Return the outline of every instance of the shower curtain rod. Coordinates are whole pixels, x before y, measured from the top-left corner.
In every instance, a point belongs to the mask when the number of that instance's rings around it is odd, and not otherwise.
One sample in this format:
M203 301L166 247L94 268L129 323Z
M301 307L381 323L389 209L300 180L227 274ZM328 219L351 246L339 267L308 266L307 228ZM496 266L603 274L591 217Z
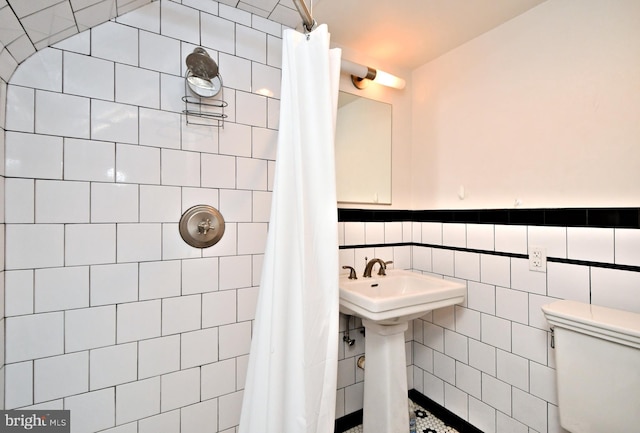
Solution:
M405 88L405 81L402 79L382 71L343 59L341 61L341 72L351 74L354 85L360 89L364 88L366 84L361 84L363 80L368 81L373 80L380 84L400 89ZM311 32L317 25L316 21L312 17L311 13L304 0L292 0L302 19L304 28L307 32Z
M310 32L316 27L316 23L311 14L304 0L292 0L302 19L305 29Z

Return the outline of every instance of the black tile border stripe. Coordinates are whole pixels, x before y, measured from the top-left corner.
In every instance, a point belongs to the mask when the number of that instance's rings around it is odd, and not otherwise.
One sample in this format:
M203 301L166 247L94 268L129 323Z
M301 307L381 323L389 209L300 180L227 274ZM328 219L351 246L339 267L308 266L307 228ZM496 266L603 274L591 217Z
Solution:
M339 249L352 249L375 248L393 247L412 246L416 246L440 249L457 251L493 255L520 258L528 258L528 255L524 254L498 251L473 249L469 248L430 244L411 242L405 242L403 243L377 244L351 245L343 245L339 246Z
M468 210L398 210L360 209L338 208L338 222L400 222L405 221L426 222L461 223L519 225L550 226L585 227L626 228L640 229L640 208L561 208L527 209L490 209Z
M546 259L549 262L553 262L567 264L586 266L619 270L636 272L640 272L640 266L625 265L621 264L616 264L601 262L596 262L580 260L559 258L555 257L550 257Z
M412 388L409 392L409 398L413 401L427 410L442 421L448 426L452 427L460 433L483 433L483 432L468 422L416 390Z
M335 420L334 433L343 433L350 429L362 424L363 416L363 410L361 409L356 411L339 418Z
M448 426L452 427L460 433L484 433L466 421L421 393L415 389L411 389L408 393L409 398L415 403L427 410L442 421ZM363 409L356 411L337 419L335 423L334 433L343 433L348 430L362 424L363 414Z
M420 245L415 243L409 242L404 242L400 243L377 244L370 244L348 245L340 245L338 249L352 249L373 248L394 247L398 247L416 245ZM428 245L423 245L426 246Z

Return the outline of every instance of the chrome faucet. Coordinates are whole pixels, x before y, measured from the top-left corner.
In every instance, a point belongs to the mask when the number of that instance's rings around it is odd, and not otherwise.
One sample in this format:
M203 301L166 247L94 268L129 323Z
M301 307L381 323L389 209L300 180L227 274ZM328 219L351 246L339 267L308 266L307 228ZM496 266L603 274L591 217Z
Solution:
M367 264L364 271L363 277L370 278L372 273L373 267L377 262L380 266L378 273L381 276L385 276L386 274L385 270L387 265L393 263L392 261L386 262L378 258L372 258Z

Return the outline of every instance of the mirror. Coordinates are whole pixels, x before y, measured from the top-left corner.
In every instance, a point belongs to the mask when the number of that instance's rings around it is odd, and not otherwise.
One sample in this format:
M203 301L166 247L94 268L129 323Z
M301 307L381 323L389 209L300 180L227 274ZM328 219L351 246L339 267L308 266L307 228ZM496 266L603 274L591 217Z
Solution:
M385 103L365 98L344 92L339 92L338 108L336 126L336 134L335 151L336 155L337 197L338 202L358 203L391 204L391 119L392 105Z

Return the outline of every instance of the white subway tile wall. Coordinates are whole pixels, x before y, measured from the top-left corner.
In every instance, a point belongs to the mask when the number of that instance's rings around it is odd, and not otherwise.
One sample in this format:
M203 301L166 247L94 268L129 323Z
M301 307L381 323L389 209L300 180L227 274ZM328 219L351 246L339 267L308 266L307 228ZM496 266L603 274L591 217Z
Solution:
M5 174L9 177L15 177L49 179L62 179L63 155L63 140L61 137L45 136L15 132L8 130L5 136L6 143L5 144Z
M152 3L37 52L19 66L8 85L2 82L2 107L9 100L6 121L5 165L1 174L9 176L2 189L6 194L6 319L1 320L6 339L3 402L7 409L31 407L65 408L74 411L73 430L91 432L231 432L238 423L269 216L280 98L281 25L233 8L219 8L216 2L191 1L180 3L165 1ZM185 57L201 43L219 63L224 83L223 98L229 102L224 129L187 124L183 116ZM217 207L226 219L226 235L219 244L205 251L188 246L180 237L177 226L182 212L197 203Z
M528 229L528 247L535 246L543 246L545 249L548 257L567 258L567 227L530 226Z
M406 336L413 348L408 360L408 384L412 387L487 433L506 433L535 431L549 433L562 431L558 419L554 353L549 344L549 328L540 306L559 299L571 299L640 313L638 291L640 272L632 269L613 268L614 263L638 267L636 251L640 237L636 229L618 229L434 223L412 222L406 231L412 234L409 263L399 267L441 277L459 279L467 284L467 299L462 305L436 310L414 321ZM362 376L354 363L361 354L358 330L361 322L351 319L350 334L357 339L354 347L341 346L337 408L338 416L362 408ZM359 275L364 267L364 257L384 257L398 267L397 250L381 246L364 249L363 227L369 223L339 222L340 244L340 264L355 266ZM548 261L547 272L529 271L528 259L516 255L526 254L530 246L542 246L552 259L577 260L570 263ZM385 223L385 232L397 222Z
M380 222L366 222L365 225L365 244L381 244L385 243L385 236L384 223Z
M112 387L119 384L131 382L137 380L138 354L138 348L136 343L129 343L95 349L90 351L89 365L94 367L90 369L89 383L91 391Z
M629 229L615 229L615 238L614 242L615 248L615 263L618 264L636 266L640 266L640 231Z
M11 126L13 129L27 132L34 132L34 116L35 112L33 104L35 103L35 93L34 89L12 86L7 92L5 96L7 105L6 110L6 124Z
M63 178L67 180L94 181L113 182L115 174L114 163L115 148L114 143L68 138L64 140Z
M527 226L511 226L499 225L495 227L495 250L513 253L527 254ZM542 245L547 245L543 243Z
M477 249L486 251L490 251L494 250L494 246L496 243L496 239L494 226L489 224L467 224L467 248L472 249Z
M567 257L570 259L612 263L614 260L614 229L610 228L595 228L569 227L567 230Z
M4 402L6 406L18 407L31 404L33 400L33 361L27 361L25 362L19 362L6 365L4 369L6 375L5 384L5 393Z
M467 243L466 236L467 236L465 224L447 223L443 224L442 231L442 244L446 246L457 247L465 248Z
M637 295L637 291L640 286L640 273L631 271L611 269L595 268L591 268L591 299L592 303L612 308L636 311L640 311L640 299Z
M41 403L52 400L81 393L88 392L88 370L89 366L88 361L88 351L82 351L34 360L34 374L33 378L34 388L34 403Z

